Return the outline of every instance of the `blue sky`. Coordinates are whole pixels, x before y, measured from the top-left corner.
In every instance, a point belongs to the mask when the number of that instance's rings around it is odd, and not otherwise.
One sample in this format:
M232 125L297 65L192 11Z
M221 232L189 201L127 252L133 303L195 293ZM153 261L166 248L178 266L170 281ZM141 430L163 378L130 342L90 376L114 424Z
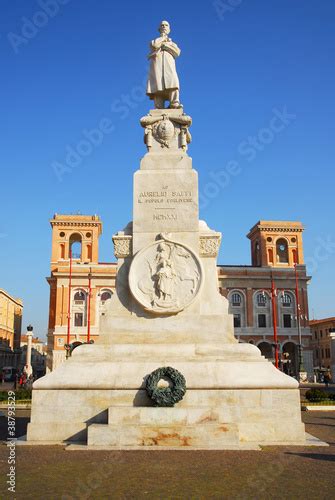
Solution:
M100 214L104 224L100 245L100 261L114 260L111 236L132 218L132 176L145 152L139 118L146 114L152 103L144 95L149 40L156 36L159 21L164 18L171 22L171 35L183 51L177 63L181 84L181 97L185 111L193 117L191 155L200 180L201 216L210 226L224 233L219 262L223 264L250 264L249 242L245 236L251 226L259 220L301 220L305 226L304 240L306 260L313 278L309 292L311 317L334 316L335 248L334 208L335 38L334 24L335 6L333 0L253 0L141 2L113 2L105 0L3 0L0 24L0 42L2 74L0 137L1 193L0 250L1 267L0 287L24 299L24 328L30 321L39 337L46 335L49 292L45 278L49 273L51 231L48 220L56 213ZM65 164L68 153L106 118L109 130L69 168Z

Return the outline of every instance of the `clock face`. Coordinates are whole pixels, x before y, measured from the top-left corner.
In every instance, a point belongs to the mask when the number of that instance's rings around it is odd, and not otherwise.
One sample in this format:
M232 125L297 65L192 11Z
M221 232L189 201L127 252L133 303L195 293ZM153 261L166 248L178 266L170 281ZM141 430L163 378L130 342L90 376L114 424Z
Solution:
M280 244L279 247L279 248L281 251L285 251L285 245L284 244Z

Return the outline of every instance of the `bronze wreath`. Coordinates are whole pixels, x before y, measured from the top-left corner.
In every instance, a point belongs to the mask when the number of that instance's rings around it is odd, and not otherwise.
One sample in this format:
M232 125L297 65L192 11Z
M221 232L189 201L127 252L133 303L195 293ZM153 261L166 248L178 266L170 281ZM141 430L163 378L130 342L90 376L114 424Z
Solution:
M154 401L154 406L163 407L172 407L183 398L186 392L186 381L183 375L177 370L171 367L163 367L155 370L146 378L146 389L148 396ZM159 388L157 387L158 381L164 377L169 378L173 384L173 387Z

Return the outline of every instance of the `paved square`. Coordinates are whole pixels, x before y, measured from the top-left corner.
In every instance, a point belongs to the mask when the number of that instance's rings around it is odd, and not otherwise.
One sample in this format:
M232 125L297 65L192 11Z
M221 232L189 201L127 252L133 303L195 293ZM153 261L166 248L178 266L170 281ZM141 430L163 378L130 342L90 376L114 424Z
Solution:
M67 451L61 446L17 446L17 485L15 498L55 499L140 499L145 498L156 499L202 499L209 498L270 499L331 499L334 495L335 453L335 412L303 412L303 418L308 432L329 443L330 447L269 447L261 451L154 451L122 451L118 452L100 451ZM7 457L8 453L7 446L0 446L1 498L14 498L14 495L6 495L5 475L8 471ZM17 418L17 428L19 434L24 432L28 419L27 415ZM1 416L1 439L6 439L6 418Z

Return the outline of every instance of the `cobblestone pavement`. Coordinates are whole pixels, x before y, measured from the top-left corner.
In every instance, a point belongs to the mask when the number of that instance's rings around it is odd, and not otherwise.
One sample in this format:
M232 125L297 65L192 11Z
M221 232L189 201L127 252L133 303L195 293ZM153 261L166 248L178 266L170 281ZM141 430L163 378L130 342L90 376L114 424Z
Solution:
M330 447L268 447L260 451L152 451L67 451L61 446L16 446L16 494L8 493L6 483L8 448L4 445L0 446L0 499L10 498L59 499L67 500L77 499L192 499L334 499L335 455L335 412L304 412L303 417L308 432L329 443ZM17 419L18 434L24 433L29 413L20 409ZM6 419L3 415L0 419L1 439L6 438Z

